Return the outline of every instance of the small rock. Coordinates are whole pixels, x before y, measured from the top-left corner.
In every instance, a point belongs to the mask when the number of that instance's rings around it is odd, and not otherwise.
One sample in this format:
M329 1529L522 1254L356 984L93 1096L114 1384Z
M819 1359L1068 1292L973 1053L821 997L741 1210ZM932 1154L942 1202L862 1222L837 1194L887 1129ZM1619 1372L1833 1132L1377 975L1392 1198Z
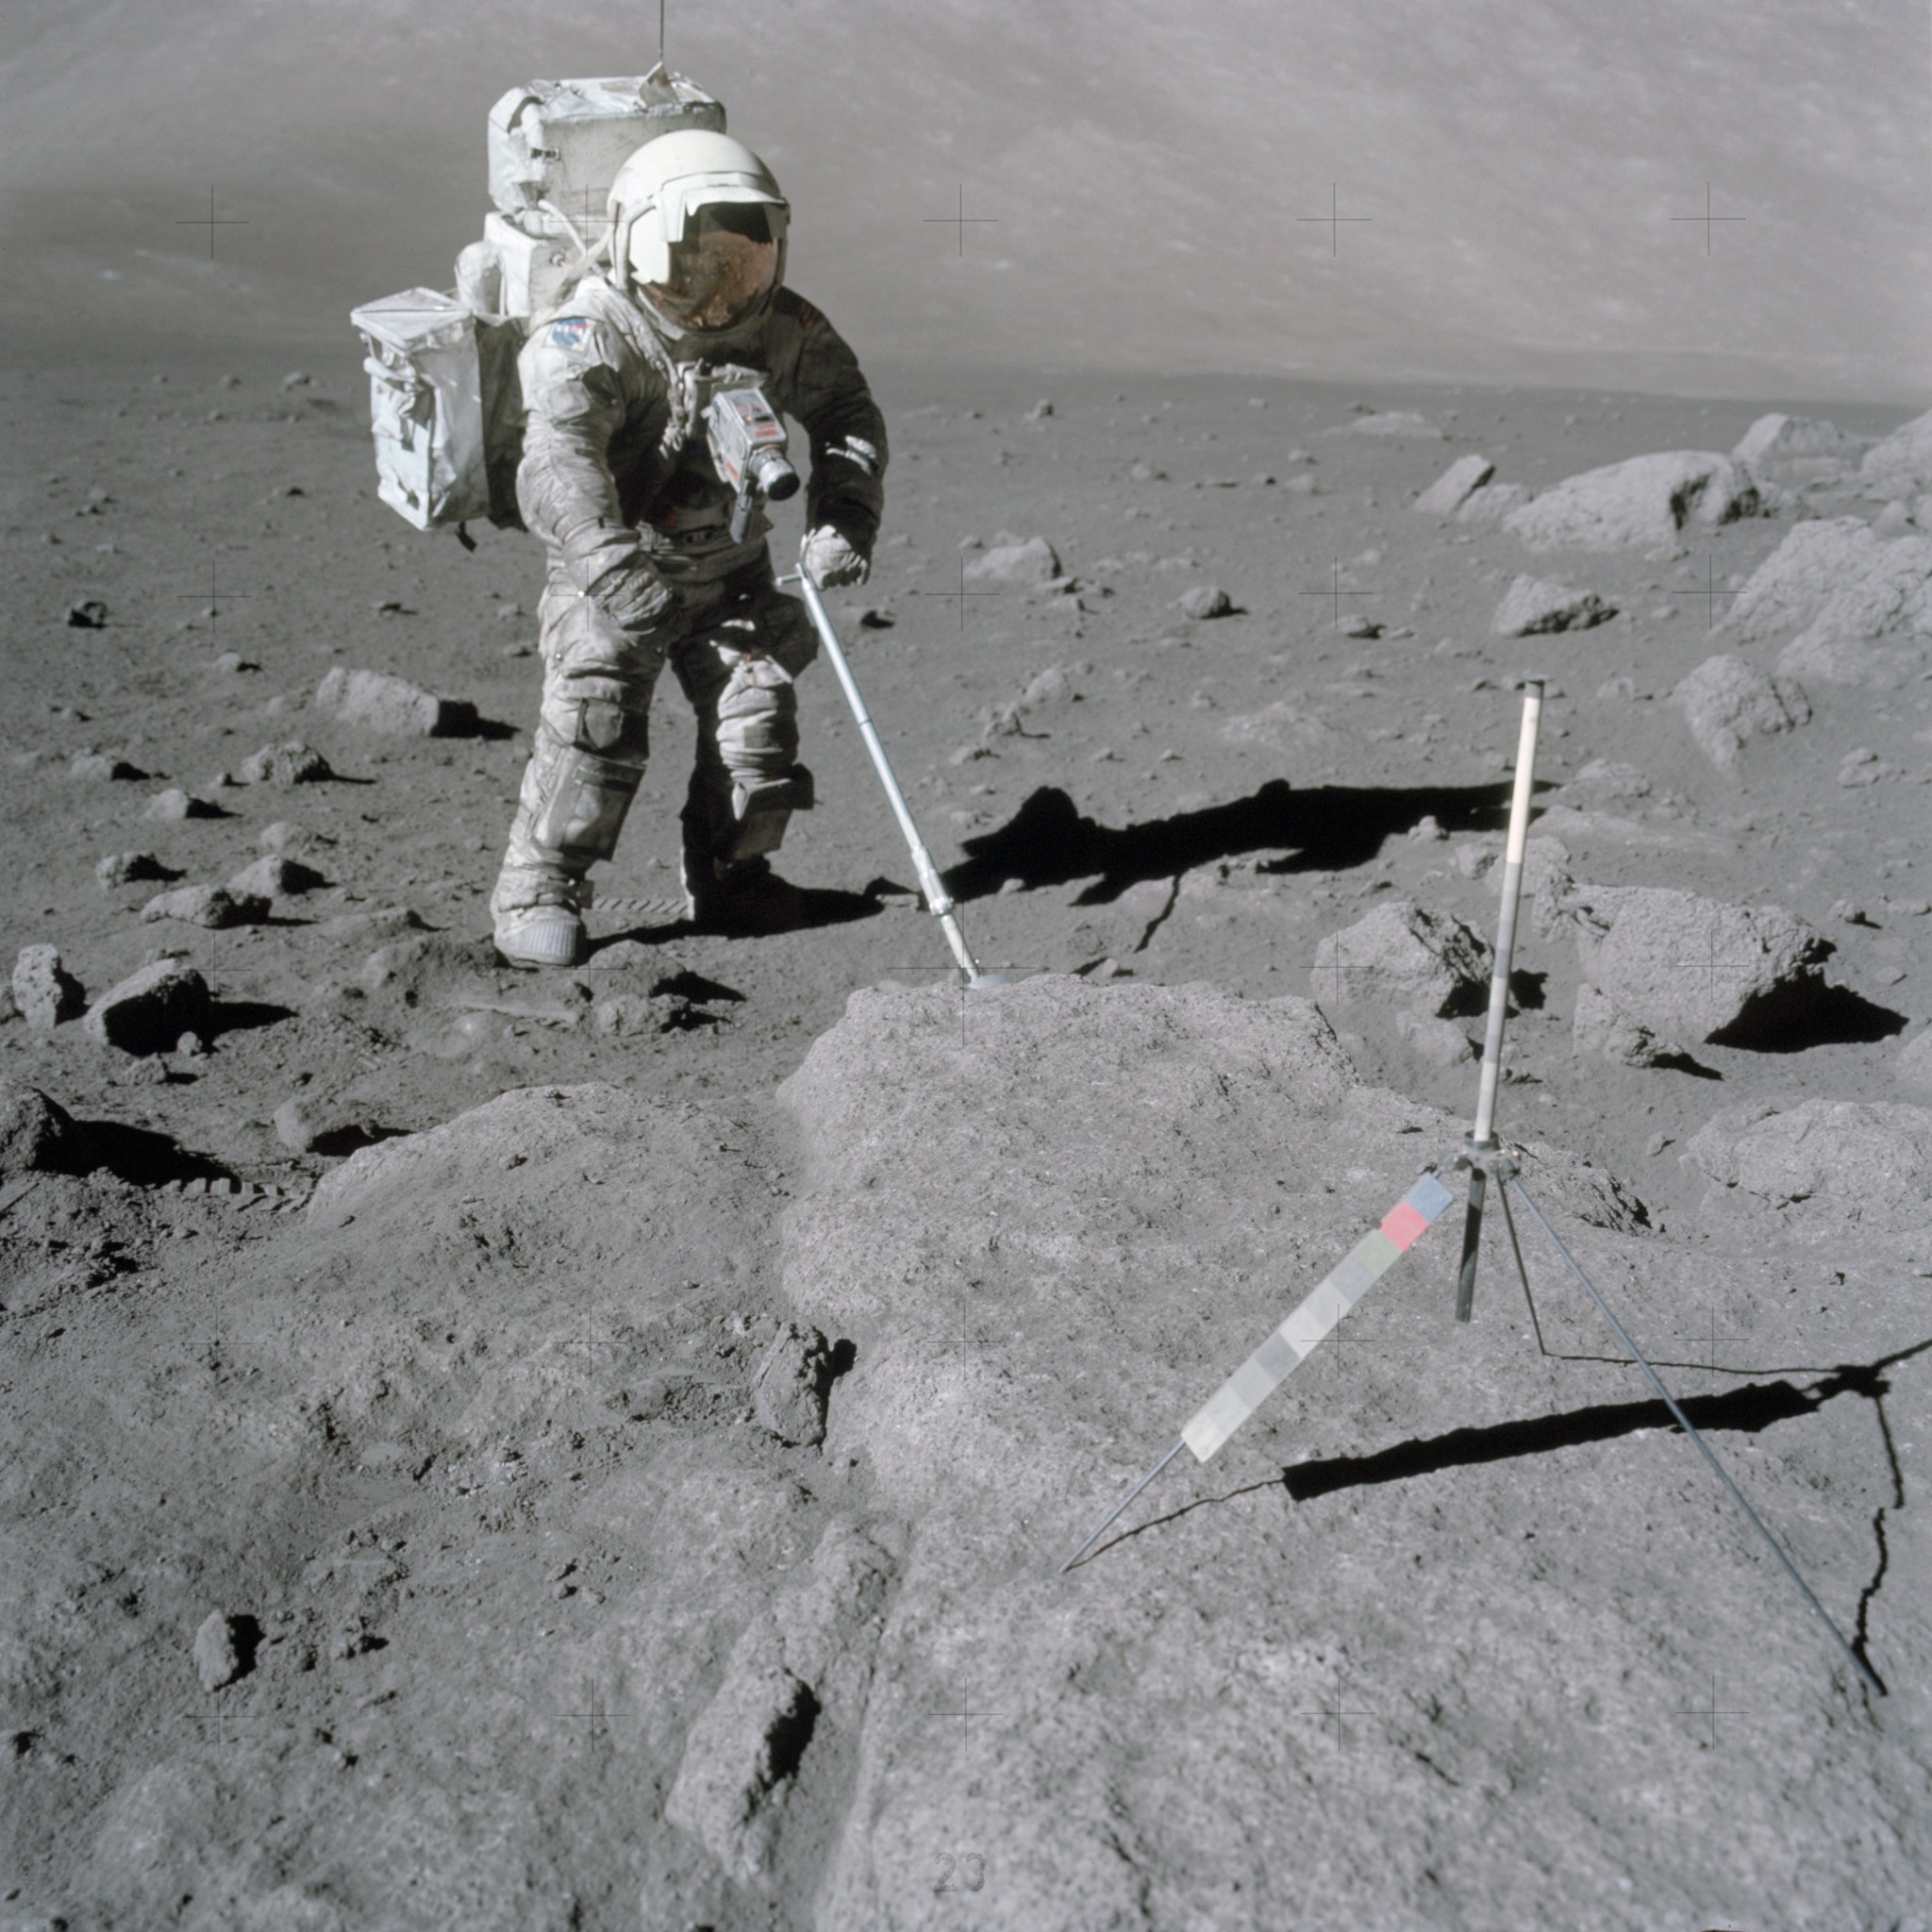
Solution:
M103 889L111 889L132 883L146 882L164 882L182 876L180 873L166 866L152 852L130 852L104 856L97 863L93 874Z
M1897 1082L1910 1091L1932 1096L1932 1026L1926 1026L1904 1044L1895 1063L1894 1072Z
M240 653L230 651L219 654L212 661L212 667L216 672L226 675L259 672L259 665L244 658Z
M1345 619L1341 625L1341 635L1357 639L1372 639L1380 637L1384 630L1380 622L1358 613Z
M241 1623L218 1610L210 1613L197 1630L192 1648L193 1661L204 1690L213 1692L242 1675L245 1668L239 1643Z
M440 981L473 978L480 974L493 975L499 963L490 940L465 941L447 934L427 933L378 947L364 962L358 982L368 992L419 993Z
M817 1445L824 1441L832 1364L827 1340L821 1332L787 1322L761 1357L752 1378L754 1412L758 1422L779 1441L793 1445Z
M1649 795L1653 789L1651 779L1640 769L1627 763L1596 758L1589 761L1577 772L1568 787L1597 798L1620 801L1639 799Z
M1837 774L1837 784L1841 787L1854 789L1869 787L1900 775L1900 768L1879 758L1876 752L1868 747L1859 747L1846 754Z
M1451 1020L1424 1016L1404 1009L1396 1014L1396 1031L1426 1064L1442 1067L1454 1066L1474 1058L1477 1050L1462 1029Z
M125 759L101 753L78 753L71 759L67 769L67 775L70 779L87 782L104 782L140 780L149 775Z
M324 938L365 941L394 937L406 932L427 931L426 924L414 909L405 907L391 907L340 915L322 923L313 929Z
M274 898L303 893L325 885L326 881L322 874L297 860L275 854L266 854L242 869L226 882L227 891L245 897Z
M142 908L141 918L145 922L174 920L213 929L224 929L260 923L270 916L270 901L259 893L235 892L221 885L178 888L155 896Z
M1599 989L1586 982L1579 986L1573 1027L1573 1043L1578 1055L1593 1055L1624 1066L1646 1067L1677 1049L1624 1012Z
M1799 1103L1746 1102L1719 1114L1687 1142L1687 1158L1719 1191L1801 1225L1820 1225L1840 1231L1855 1226L1862 1233L1924 1231L1932 1196L1932 1109L1902 1103L1854 1103L1813 1098Z
M94 598L69 606L65 621L69 627L92 628L106 627L108 612L105 604Z
M236 774L243 784L267 783L281 787L326 781L335 775L323 754L299 741L291 741L263 748L244 760Z
M1040 421L1054 416L1054 405L1050 399L1041 398L1025 412L1025 421Z
M1615 615L1615 609L1593 591L1575 590L1549 581L1519 574L1493 616L1492 628L1498 636L1522 636L1552 633L1594 626Z
M196 1033L191 1030L183 1033L176 1041L175 1050L178 1055L188 1058L205 1057L208 1051L208 1043Z
M61 1023L80 1016L87 1007L84 987L63 967L58 948L49 943L28 944L20 951L12 970L10 985L15 1006L27 1025L37 1031L49 1031Z
M658 1034L675 1029L683 1016L693 1011L688 1001L678 996L621 993L603 998L592 1009L592 1024L600 1034L612 1037L638 1034Z
M345 723L394 736L449 737L474 735L478 722L476 706L470 701L431 692L402 678L372 671L336 666L325 675L315 694L316 708Z
M1419 496L1414 506L1416 511L1440 516L1451 516L1460 509L1474 491L1489 482L1494 472L1494 464L1480 455L1471 454L1457 458L1441 476Z
M1023 542L1016 540L999 543L965 565L964 574L968 580L1042 584L1063 575L1058 558L1052 546L1043 537L1036 536Z
M1396 410L1366 413L1350 422L1327 430L1324 434L1356 433L1376 437L1411 438L1429 440L1445 440L1444 432L1418 412Z
M1431 913L1406 899L1385 902L1352 925L1320 940L1311 979L1318 1004L1348 1004L1359 1000L1390 1002L1432 1018L1449 1019L1483 1008L1490 968L1490 948L1473 930L1453 916Z
M320 850L336 844L335 839L291 823L278 821L265 827L257 839L258 846L262 852L297 858L313 858Z
M82 1164L83 1136L65 1109L38 1089L0 1076L0 1184L30 1173L72 1171Z
M1690 673L1674 690L1671 701L1682 708L1692 736L1701 750L1722 769L1731 768L1747 741L1794 729L1809 721L1811 709L1807 693L1793 681L1770 676L1739 656L1725 654L1711 657Z
M1202 585L1191 588L1176 600L1176 607L1188 617L1199 620L1208 620L1227 614L1233 609L1232 600L1224 590L1216 585Z
M192 796L178 787L172 787L149 798L142 814L147 819L170 822L224 817L220 808L204 799Z

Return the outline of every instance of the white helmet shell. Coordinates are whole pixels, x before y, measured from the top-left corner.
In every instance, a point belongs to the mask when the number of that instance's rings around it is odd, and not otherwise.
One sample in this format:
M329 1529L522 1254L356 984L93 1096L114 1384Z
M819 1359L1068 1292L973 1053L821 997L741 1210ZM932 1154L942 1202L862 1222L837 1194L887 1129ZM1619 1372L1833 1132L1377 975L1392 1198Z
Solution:
M774 175L756 153L729 136L708 130L688 129L662 135L635 150L618 170L608 197L610 258L613 270L636 291L671 277L673 246L684 240L698 209L726 203L762 205L779 253L775 280L782 283L789 207Z

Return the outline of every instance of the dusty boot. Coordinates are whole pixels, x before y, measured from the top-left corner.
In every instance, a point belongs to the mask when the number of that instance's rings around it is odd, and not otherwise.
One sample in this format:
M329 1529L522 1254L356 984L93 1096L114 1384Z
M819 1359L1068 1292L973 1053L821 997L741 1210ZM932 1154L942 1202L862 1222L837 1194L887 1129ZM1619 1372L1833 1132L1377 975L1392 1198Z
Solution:
M495 949L509 966L526 969L575 966L585 956L588 933L579 908L588 903L589 885L575 886L563 881L547 881L511 895L525 903L503 905L504 887L501 881L491 901Z
M792 929L804 923L808 894L774 873L767 858L760 855L735 861L695 859L687 853L682 867L687 919L701 930L723 935L770 934Z

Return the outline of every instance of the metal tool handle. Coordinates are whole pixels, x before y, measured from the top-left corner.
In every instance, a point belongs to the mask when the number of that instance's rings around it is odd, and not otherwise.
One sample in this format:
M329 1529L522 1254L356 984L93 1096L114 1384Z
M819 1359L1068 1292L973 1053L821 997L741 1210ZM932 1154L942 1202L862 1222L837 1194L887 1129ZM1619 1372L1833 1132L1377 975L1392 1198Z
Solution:
M1477 1104L1470 1147L1480 1154L1493 1147L1492 1130L1519 908L1524 857L1532 799L1536 749L1545 678L1534 675L1521 680L1524 697L1501 887L1501 898ZM1472 1167L1462 1251L1458 1270L1455 1320L1461 1324L1471 1320L1487 1176L1482 1166Z
M982 976L967 945L954 909L914 821L853 675L817 585L801 564L799 569L776 579L782 587L797 583L857 722L870 756L909 850L929 910L938 918L958 969L970 984Z

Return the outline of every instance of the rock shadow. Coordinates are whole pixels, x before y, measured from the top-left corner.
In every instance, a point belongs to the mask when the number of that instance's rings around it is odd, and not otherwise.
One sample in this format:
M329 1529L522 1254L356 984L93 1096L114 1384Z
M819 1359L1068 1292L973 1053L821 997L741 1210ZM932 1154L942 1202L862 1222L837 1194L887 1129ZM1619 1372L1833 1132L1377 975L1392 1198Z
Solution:
M73 1156L60 1161L61 1171L81 1174L105 1170L134 1186L156 1187L173 1181L233 1179L228 1170L212 1158L184 1147L167 1134L109 1120L75 1120L76 1143Z
M1848 988L1835 985L1821 988L1798 983L1781 987L1748 1004L1732 1023L1708 1037L1708 1044L1767 1054L1799 1053L1817 1046L1836 1044L1871 1044L1895 1036L1908 1024L1907 1016L1872 1002Z
M269 1002L254 1001L216 1001L211 1003L203 1033L205 1039L213 1041L227 1033L251 1030L271 1025L296 1017L296 1009Z
M695 1007L722 1002L743 1003L748 996L738 990L708 978L698 973L688 969L655 980L650 989L651 997L667 996L680 997Z
M1191 868L1259 851L1287 852L1257 869L1266 875L1344 870L1371 862L1385 842L1432 816L1446 832L1501 830L1507 825L1510 784L1372 789L1324 785L1301 792L1280 778L1267 781L1247 797L1124 828L1107 827L1080 814L1067 792L1057 787L1040 787L1024 801L1005 826L961 841L968 858L943 874L948 891L960 900L994 893L1009 878L1031 890L1100 875L1075 902L1082 905L1110 902L1136 882L1172 878Z

